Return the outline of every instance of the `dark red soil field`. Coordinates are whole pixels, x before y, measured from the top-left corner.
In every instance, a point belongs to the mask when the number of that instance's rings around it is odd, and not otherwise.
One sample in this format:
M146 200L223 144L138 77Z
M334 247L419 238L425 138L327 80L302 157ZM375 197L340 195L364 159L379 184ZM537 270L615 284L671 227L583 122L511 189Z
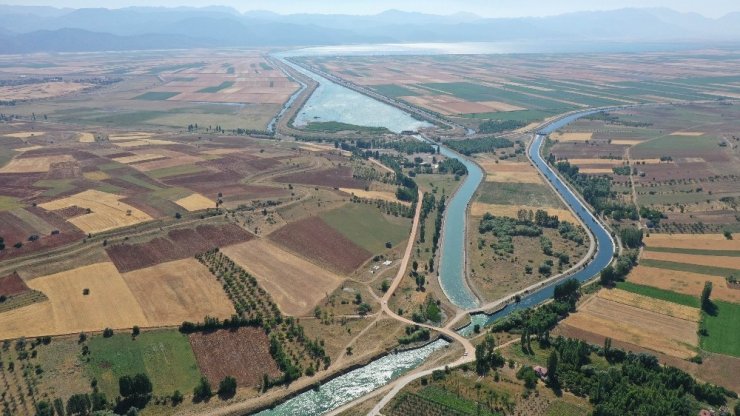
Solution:
M106 251L118 270L123 273L153 266L157 264L191 257L213 248L225 246L251 240L254 236L235 224L217 225L202 225L194 229L181 229L173 230L168 233L167 238L159 237L144 243L134 244L122 244L107 246Z
M314 185L332 187L363 188L368 184L364 181L352 178L352 169L349 167L338 167L332 169L306 172L302 172L286 175L276 178L276 182Z
M341 273L348 274L354 271L372 256L370 252L359 246L332 228L319 217L309 217L287 225L272 233L269 238L308 259L324 264Z
M262 382L262 378L265 373L272 379L278 378L282 374L269 352L269 340L264 331L259 328L243 327L236 330L219 330L207 333L194 333L189 336L190 342L196 357L196 360L201 371L211 384L215 386L227 375L236 378L238 386L251 387L257 386Z
M9 212L0 212L0 236L4 237L6 248L0 251L0 261L60 246L81 240L85 236L82 232L59 216L53 213L46 212L36 207L30 207L26 209L57 229L60 233L53 235L41 234L31 226ZM38 239L34 241L29 241L30 235L38 235ZM19 242L23 244L21 248L15 248L14 245Z
M25 283L18 274L15 272L9 275L0 277L0 295L3 295L7 297L13 296L24 292L29 290Z
M66 219L73 218L88 213L87 209L76 206L72 206L64 208L54 211L54 212L59 215Z
M39 180L43 179L45 175L44 173L11 173L7 174L0 174L0 195L21 198L31 197L38 192L33 188L33 184Z

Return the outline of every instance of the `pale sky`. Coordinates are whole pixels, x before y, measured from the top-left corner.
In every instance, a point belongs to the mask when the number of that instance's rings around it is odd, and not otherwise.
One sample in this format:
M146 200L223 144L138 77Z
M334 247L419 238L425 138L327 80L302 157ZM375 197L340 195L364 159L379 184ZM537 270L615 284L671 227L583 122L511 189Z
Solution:
M396 9L438 14L452 14L459 11L471 12L486 17L544 16L584 10L606 10L627 7L665 7L684 12L696 12L709 17L719 17L727 13L740 10L737 0L591 0L404 0L7 0L2 2L19 5L52 5L58 7L98 7L117 8L129 6L162 6L166 7L223 5L233 7L241 11L254 10L268 10L283 14L298 13L374 14L389 9Z

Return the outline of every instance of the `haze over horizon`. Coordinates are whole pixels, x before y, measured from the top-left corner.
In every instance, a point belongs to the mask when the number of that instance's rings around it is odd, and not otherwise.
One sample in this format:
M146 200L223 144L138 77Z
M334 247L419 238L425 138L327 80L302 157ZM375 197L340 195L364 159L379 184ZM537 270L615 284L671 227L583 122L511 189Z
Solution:
M614 10L624 8L666 8L685 13L697 13L706 17L717 18L740 10L734 0L716 0L700 2L689 0L604 0L596 7L591 0L573 0L545 3L535 0L465 0L457 2L453 9L447 0L408 0L400 7L394 0L358 0L350 2L341 0L329 0L318 3L304 0L272 0L269 5L257 0L158 0L155 4L145 0L63 0L52 2L48 0L24 0L4 4L19 6L45 6L61 8L122 8L136 6L163 7L204 7L219 6L230 7L242 12L263 10L283 14L305 13L367 15L380 13L390 9L444 15L459 13L473 13L482 17L533 17L548 16L583 11Z

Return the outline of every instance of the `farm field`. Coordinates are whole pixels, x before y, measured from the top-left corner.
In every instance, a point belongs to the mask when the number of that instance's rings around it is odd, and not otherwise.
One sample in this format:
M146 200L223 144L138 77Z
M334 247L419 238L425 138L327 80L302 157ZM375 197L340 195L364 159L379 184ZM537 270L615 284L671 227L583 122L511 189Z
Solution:
M632 343L659 352L681 358L690 358L696 355L699 342L697 334L698 323L671 316L650 310L644 309L632 303L628 304L613 301L597 296L584 305L580 307L578 312L571 315L563 321L562 325L597 334L617 340Z
M309 313L318 302L339 286L343 279L339 276L302 258L295 255L264 239L259 239L224 248L223 252L246 270L255 276L259 282L270 294L283 313L294 316L301 316Z
M147 374L151 380L155 394L168 395L177 389L183 392L191 391L200 378L200 373L192 350L188 341L188 337L174 330L159 330L155 331L145 331L133 339L129 331L122 333L115 333L112 337L94 336L87 341L90 352L90 359L84 366L90 378L98 380L99 388L109 397L117 397L119 388L118 379L124 375Z
M556 141L558 134L592 134L588 142L555 141L550 150L556 160L565 160L578 167L580 173L608 177L613 188L621 191L614 197L623 202L634 204L641 209L656 211L653 218L643 218L642 223L650 228L657 241L666 241L661 234L677 234L673 239L681 239L680 235L720 234L737 231L736 207L740 191L736 185L740 172L740 155L735 130L738 107L731 103L703 103L624 109L587 117L571 124L549 138ZM709 249L708 243L702 238L697 244ZM713 241L722 239L710 237Z
M144 127L186 130L189 124L204 126L219 126L225 129L241 129L264 130L285 101L298 89L298 84L289 78L260 51L238 51L222 54L216 59L202 51L192 50L178 53L164 52L158 55L124 53L125 57L101 53L90 53L72 57L56 57L57 65L32 71L41 76L61 76L85 80L90 83L56 82L0 88L0 95L17 100L14 112L20 115L46 114L49 120L71 122L92 126L111 125L118 127L126 127L132 124ZM12 76L14 69L3 67L3 74ZM28 68L14 68L22 74L27 75Z
M711 53L701 58L712 62L712 66L696 65L695 57L676 52L609 55L584 55L574 59L564 56L531 56L525 57L514 55L461 55L452 60L447 56L302 57L302 62L384 95L476 127L484 120L515 120L527 124L553 115L588 106L594 107L649 102L665 102L681 100L710 100L720 97L733 98L735 94L730 89L719 87L724 78L730 83L736 79L727 74L737 72L737 62L732 55L722 52ZM667 59L683 63L680 70L671 66L661 65ZM612 64L607 68L603 66L604 58ZM572 137L585 140L586 135Z
M280 376L281 372L268 350L269 341L267 336L262 329L246 327L235 330L218 330L213 332L190 334L189 340L194 352L199 368L201 368L204 375L213 385L217 385L224 377L229 376L236 378L238 385L248 387L255 387L261 383L264 374L274 379Z

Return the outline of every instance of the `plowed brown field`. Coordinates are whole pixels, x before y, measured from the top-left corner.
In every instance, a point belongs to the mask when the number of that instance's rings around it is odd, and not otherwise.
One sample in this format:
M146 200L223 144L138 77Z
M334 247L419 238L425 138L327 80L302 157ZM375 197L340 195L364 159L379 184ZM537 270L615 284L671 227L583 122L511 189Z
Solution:
M267 336L261 328L242 327L236 330L219 330L212 332L191 334L189 337L199 368L212 385L217 385L225 376L231 376L235 378L239 386L255 387L261 383L263 375L267 374L270 378L277 378L282 374L269 352L269 341Z

